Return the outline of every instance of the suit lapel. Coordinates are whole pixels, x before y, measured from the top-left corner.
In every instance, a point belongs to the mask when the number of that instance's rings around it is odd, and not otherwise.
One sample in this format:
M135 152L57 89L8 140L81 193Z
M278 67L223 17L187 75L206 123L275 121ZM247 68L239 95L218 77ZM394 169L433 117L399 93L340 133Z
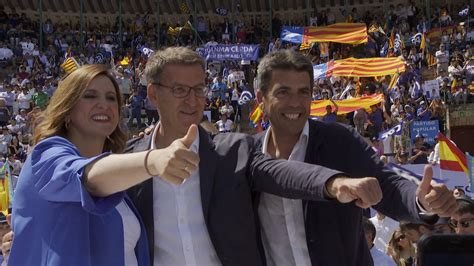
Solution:
M150 260L153 265L154 253L154 227L153 194L153 179L151 178L138 185L135 196L136 200L136 207L139 211L143 220L144 225L147 232L147 237L149 245ZM145 137L141 141L137 142L133 150L135 152L139 152L148 150L151 146L152 137L153 136L149 135Z
M212 140L207 132L203 128L199 127L199 134L200 139L199 150L200 161L199 166L200 183L201 195L201 199L204 217L207 225L208 221L208 215L214 181L214 177L216 169L217 163L217 154L215 150L215 146Z

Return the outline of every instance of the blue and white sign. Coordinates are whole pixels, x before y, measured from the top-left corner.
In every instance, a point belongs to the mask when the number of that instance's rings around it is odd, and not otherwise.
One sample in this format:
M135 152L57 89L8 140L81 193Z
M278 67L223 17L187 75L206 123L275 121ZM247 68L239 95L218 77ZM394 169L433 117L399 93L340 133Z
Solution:
M197 49L196 51L204 58L209 61L214 60L257 60L259 52L259 45L241 44L235 44L225 45L219 44L219 45L203 47Z
M396 135L401 135L403 126L403 122L401 122L401 123L387 130L382 132L379 134L379 138L380 140L384 140L388 138L389 137Z
M425 138L425 142L426 142L432 145L436 143L434 139L437 135L439 131L439 125L438 120L431 120L429 121L413 121L412 125L411 126L411 130L410 130L412 142L414 141L417 135L423 135Z

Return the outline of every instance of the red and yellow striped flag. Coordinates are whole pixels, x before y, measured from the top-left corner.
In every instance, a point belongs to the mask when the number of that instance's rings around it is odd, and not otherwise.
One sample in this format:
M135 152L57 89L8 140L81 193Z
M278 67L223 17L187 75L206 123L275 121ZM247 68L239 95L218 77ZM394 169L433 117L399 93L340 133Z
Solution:
M432 67L432 66L436 65L436 57L434 56L428 52L427 53L427 61L428 67Z
M468 173L468 170L466 157L458 147L449 139L445 136L439 132L438 137L439 146L440 160L440 168L446 170L462 172Z
M360 97L356 98L341 100L336 100L338 107L338 115L346 114L357 110L363 108L370 111L370 106L377 104L383 101L383 94L372 94L374 95ZM311 109L310 116L324 116L326 113L326 106L333 104L329 100L316 100L311 103Z
M388 91L390 91L398 82L400 76L400 72L399 74L398 72L394 74L391 79L390 83L388 87Z
M364 58L360 59L354 58L350 58L339 60L334 61L333 75L337 76L356 77L369 77L380 76L393 75L397 73L405 72L405 63L401 59L397 57L381 58Z
M322 27L305 27L303 37L302 43L325 42L335 42L340 43L351 44L355 45L365 43L368 41L367 32L367 27L365 23L337 23L328 26Z

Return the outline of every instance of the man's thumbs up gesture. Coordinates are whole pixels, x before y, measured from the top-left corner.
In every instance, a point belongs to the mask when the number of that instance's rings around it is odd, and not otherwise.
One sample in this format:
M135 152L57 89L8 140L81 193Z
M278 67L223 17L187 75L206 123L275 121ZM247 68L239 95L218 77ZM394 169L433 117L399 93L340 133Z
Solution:
M437 214L443 217L450 217L452 213L456 210L457 203L451 191L443 184L438 184L432 180L433 172L432 167L427 165L424 169L424 173L423 178L417 189L416 194L420 203L424 209L431 213Z
M183 138L177 139L171 143L172 144L155 155L153 165L156 170L152 172L169 182L175 184L180 184L196 170L199 164L199 155L190 149L191 145L198 135L198 127L194 124L189 127L187 134Z

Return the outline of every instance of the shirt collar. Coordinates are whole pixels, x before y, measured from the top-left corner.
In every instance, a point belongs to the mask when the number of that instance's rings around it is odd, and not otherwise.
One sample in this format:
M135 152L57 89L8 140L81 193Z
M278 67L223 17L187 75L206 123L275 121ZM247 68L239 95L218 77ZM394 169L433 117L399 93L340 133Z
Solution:
M310 122L306 121L305 125L301 133L297 143L296 142L295 148L298 144L303 143L307 143L307 142L309 135L309 123ZM270 134L271 124L270 126L266 132L265 131L264 141L262 147L262 151L263 153L267 153L269 138L270 138Z
M156 146L155 141L157 137L159 128L161 124L162 123L158 122L153 130L151 144L150 149L156 149ZM196 153L200 152L199 151L199 138L200 140L199 131L197 136L191 145L190 150Z

